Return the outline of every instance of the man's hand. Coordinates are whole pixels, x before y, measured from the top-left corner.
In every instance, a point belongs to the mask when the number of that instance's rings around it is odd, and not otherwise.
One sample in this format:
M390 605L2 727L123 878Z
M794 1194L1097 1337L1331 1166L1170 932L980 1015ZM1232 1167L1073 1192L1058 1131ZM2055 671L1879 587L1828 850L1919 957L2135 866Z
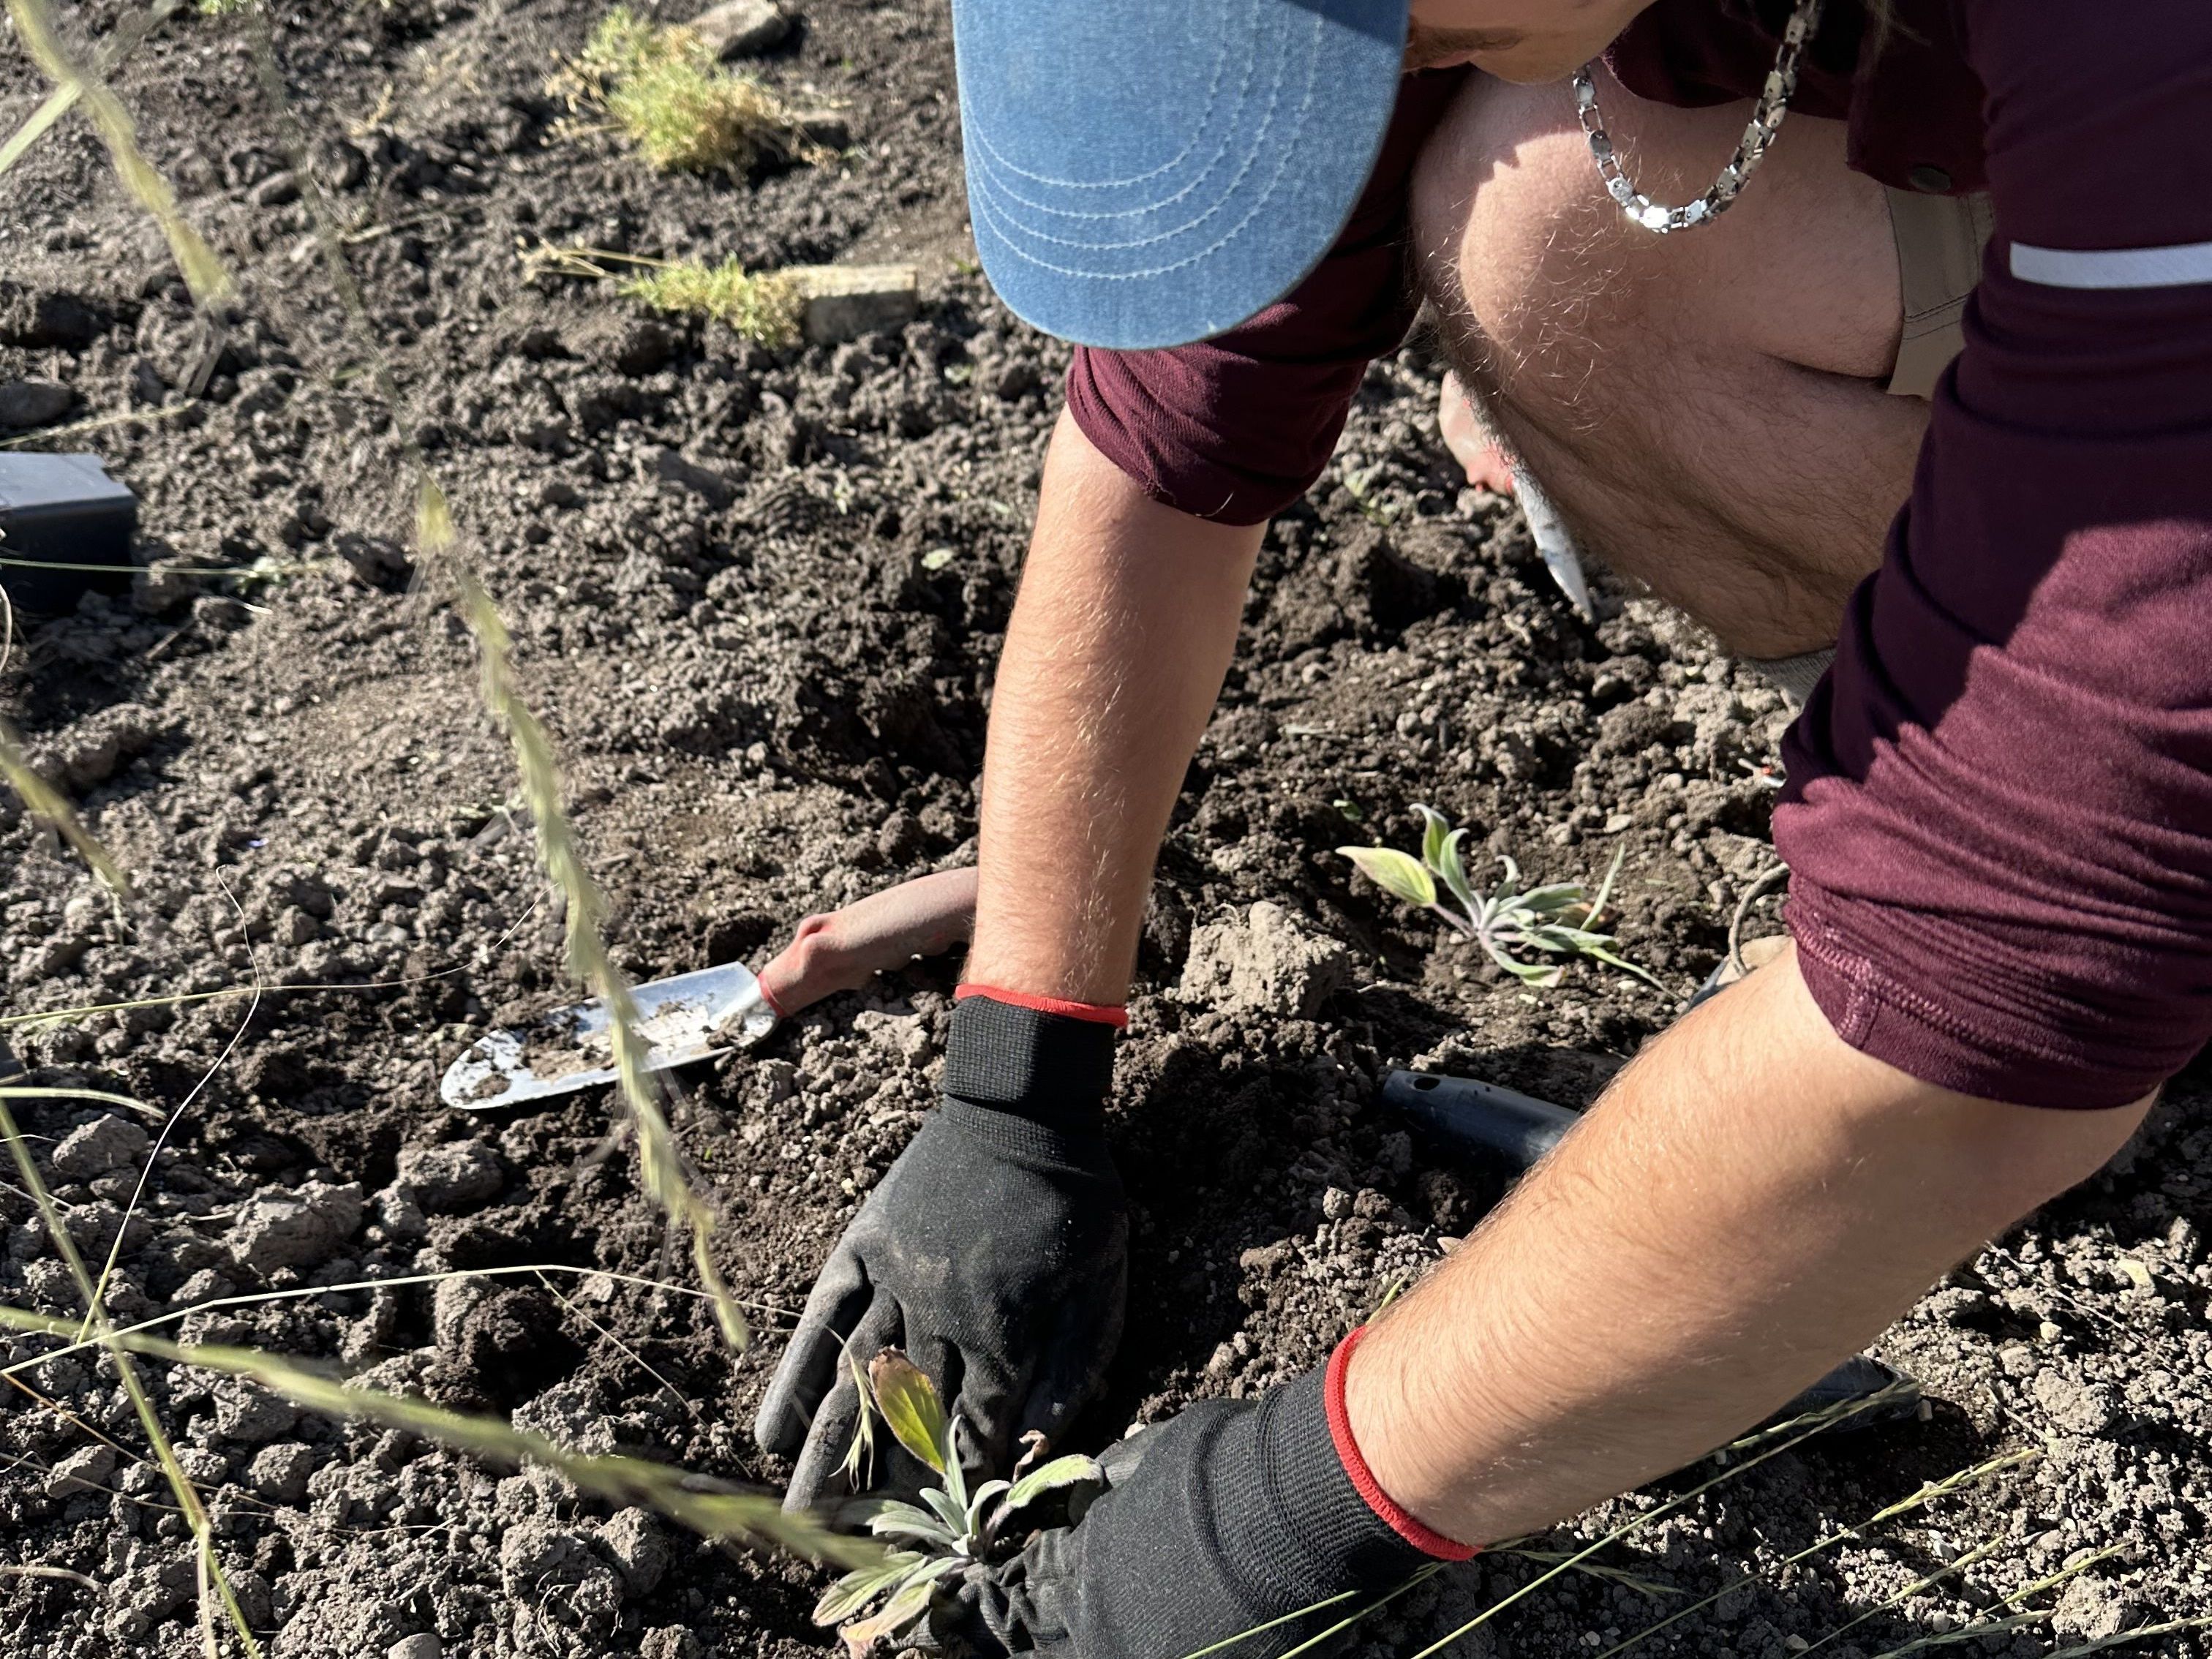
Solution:
M1272 1659L1401 1582L1425 1559L1413 1541L1489 1540L1534 1532L1699 1456L1770 1413L1889 1323L1944 1271L2028 1210L2094 1171L2142 1121L2144 1107L2072 1113L1999 1105L1925 1085L1844 1045L1812 1003L1790 953L1689 1015L1646 1049L1560 1146L1447 1261L1337 1356L1318 1410L1311 1377L1253 1405L1206 1402L1136 1440L1141 1457L1073 1528L1042 1535L1003 1566L974 1570L936 1613L943 1634L991 1656L1036 1651L1060 1659L1176 1659L1335 1595L1344 1599L1237 1646L1237 1659Z
M971 1570L933 1613L934 1635L957 1656L1036 1655L1061 1659L1178 1659L1270 1625L1232 1650L1237 1659L1274 1659L1401 1585L1426 1565L1472 1553L1448 1540L1427 1537L1401 1511L1395 1523L1361 1494L1365 1467L1341 1432L1341 1382L1349 1342L1329 1367L1251 1401L1201 1401L1168 1423L1118 1443L1102 1460L1109 1486L1075 1526L1040 1534L1009 1564Z
M1104 1144L1102 1109L1110 1081L1112 1028L972 994L958 1003L945 1065L945 1099L863 1204L821 1274L759 1412L757 1436L763 1447L797 1460L786 1505L800 1509L840 1494L826 1491L851 1441L861 1407L845 1352L865 1364L885 1346L902 1346L962 1418L969 1467L1001 1470L1012 1465L1021 1435L1034 1429L1054 1439L1097 1386L1120 1335L1126 1283L1127 1212L1121 1185Z

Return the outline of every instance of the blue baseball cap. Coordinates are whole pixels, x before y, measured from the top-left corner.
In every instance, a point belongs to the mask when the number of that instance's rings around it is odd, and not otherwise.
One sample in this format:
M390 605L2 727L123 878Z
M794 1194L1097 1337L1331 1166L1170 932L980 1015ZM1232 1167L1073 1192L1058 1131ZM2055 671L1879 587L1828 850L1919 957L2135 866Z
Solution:
M1233 328L1291 290L1322 258L1348 218L1370 171L1394 106L1406 40L1408 0L952 0L970 221L984 269L1005 303L1035 327L1079 343L1127 349L1184 343Z

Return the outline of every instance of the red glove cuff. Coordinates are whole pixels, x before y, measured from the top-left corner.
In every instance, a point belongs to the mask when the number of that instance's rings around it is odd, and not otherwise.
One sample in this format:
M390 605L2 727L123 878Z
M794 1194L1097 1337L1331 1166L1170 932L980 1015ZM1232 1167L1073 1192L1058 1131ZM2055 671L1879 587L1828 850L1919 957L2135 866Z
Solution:
M1352 1353L1365 1332L1364 1326L1352 1330L1336 1348L1328 1364L1324 1389L1324 1404L1334 1447L1355 1489L1376 1516L1408 1544L1437 1559L1455 1562L1468 1560L1478 1553L1477 1547L1458 1542L1426 1526L1389 1497L1374 1476L1353 1437L1345 1401L1346 1377Z
M956 1000L980 995L1006 1004L1039 1012L1113 1026L1118 1029L1127 1028L1128 1018L1126 1006L1091 1004L1032 994L985 984L963 983L957 986L954 994Z

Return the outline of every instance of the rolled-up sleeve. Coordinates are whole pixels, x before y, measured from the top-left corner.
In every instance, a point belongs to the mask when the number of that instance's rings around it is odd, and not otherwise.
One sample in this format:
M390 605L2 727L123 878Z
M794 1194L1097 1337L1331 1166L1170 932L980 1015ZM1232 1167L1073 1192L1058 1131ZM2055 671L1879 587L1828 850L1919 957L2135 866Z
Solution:
M1883 566L1854 596L1832 672L1786 740L1790 782L1775 817L1776 845L1794 871L1789 922L1810 993L1846 1042L1924 1080L1984 1097L2045 1107L2107 1108L2136 1100L2180 1068L2212 1034L2212 195L2203 181L2203 125L2212 106L2212 8L2200 0L2142 0L2089 17L2064 0L1964 0L1972 64L1988 90L1988 154L1996 234L1966 319L1966 348L1938 390L1911 499L1893 526Z
M1079 348L1066 382L1069 412L1087 439L1153 498L1199 517L1237 526L1261 522L1304 494L1325 470L1368 364L1400 345L1418 310L1406 256L1411 173L1421 145L1465 79L1465 71L1451 70L1407 76L1370 180L1338 241L1291 295L1233 330L1204 341L1163 350L1120 351Z

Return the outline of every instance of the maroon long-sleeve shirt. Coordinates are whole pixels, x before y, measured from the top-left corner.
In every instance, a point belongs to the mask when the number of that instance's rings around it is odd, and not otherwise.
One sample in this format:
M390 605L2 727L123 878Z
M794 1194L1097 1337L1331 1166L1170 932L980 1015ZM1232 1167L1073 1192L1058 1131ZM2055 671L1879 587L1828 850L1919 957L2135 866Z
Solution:
M1832 0L1794 108L1849 122L1850 165L1902 190L1991 192L1996 233L1966 321L1966 349L1939 386L1911 497L1896 518L1882 567L1854 596L1831 672L1785 741L1790 782L1775 818L1776 844L1794 871L1789 920L1809 991L1845 1041L1928 1082L2025 1105L2104 1108L2140 1098L2212 1037L2212 196L2203 164L2212 119L2212 2L2139 0L2089 13L2068 0L1900 0L1887 35L1872 39L1851 0ZM1071 411L1089 438L1158 500L1223 522L1257 523L1304 492L1326 465L1366 364L1400 343L1416 307L1406 278L1407 188L1415 156L1467 72L1409 77L1367 191L1333 252L1293 295L1225 336L1167 351L1078 351L1067 381ZM1731 0L1656 0L1613 48L1613 70L1639 96L1686 106L1753 96L1772 63L1778 5L1749 17Z

